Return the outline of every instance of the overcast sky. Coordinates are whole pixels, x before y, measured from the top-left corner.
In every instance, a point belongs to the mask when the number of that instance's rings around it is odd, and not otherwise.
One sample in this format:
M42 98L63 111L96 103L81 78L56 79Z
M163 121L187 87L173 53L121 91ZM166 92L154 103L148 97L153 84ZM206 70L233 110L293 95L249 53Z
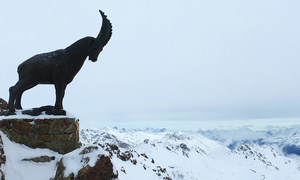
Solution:
M29 0L25 1L8 1L0 0L0 64L0 98L9 99L8 88L16 83L18 79L16 68L20 63L36 54L61 49L86 36L97 36L101 26L101 19L98 10L104 10L113 25L113 36L95 63L87 60L81 70L67 88L64 100L64 108L78 117L83 122L92 126L100 126L109 122L112 126L130 121L151 123L153 121L193 121L262 119L283 118L300 118L300 12L300 1L294 0L226 0L185 0L120 0L108 1L94 0L86 1L72 0L60 1L56 0L48 1ZM52 85L40 85L24 93L22 106L28 108L51 104L55 102L55 91Z

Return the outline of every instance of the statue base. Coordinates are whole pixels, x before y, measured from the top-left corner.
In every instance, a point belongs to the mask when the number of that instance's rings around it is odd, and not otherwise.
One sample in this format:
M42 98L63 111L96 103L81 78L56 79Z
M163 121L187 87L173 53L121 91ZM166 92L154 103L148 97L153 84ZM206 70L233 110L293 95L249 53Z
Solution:
M65 116L55 116L43 115L34 117L27 115L13 115L9 116L0 118L0 130L7 135L10 140L27 146L33 148L47 148L61 154L65 154L74 150L80 147L81 143L79 141L79 120L73 117Z
M65 116L66 115L66 111L64 110L59 110L55 108L54 109L54 106L47 105L49 106L44 106L37 108L35 108L27 110L17 110L19 111L23 114L26 115L35 116L44 115L42 114L51 115L61 115ZM1 110L0 112L0 116L7 116L16 115L16 112L11 112L8 110Z

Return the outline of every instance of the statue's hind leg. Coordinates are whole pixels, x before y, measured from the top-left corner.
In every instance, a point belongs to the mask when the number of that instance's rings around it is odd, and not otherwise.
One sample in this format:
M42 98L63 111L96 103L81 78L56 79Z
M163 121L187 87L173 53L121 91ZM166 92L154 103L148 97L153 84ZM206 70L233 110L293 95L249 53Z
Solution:
M21 90L16 94L15 103L15 108L18 109L22 109L21 102L22 94L27 90L32 88L38 84L34 84L32 85L31 85L27 87L26 88Z
M19 80L16 84L15 86L10 87L9 91L10 95L9 98L9 102L8 107L10 112L15 112L15 103L16 95L23 89L24 89L30 85L30 83L27 83L29 82Z

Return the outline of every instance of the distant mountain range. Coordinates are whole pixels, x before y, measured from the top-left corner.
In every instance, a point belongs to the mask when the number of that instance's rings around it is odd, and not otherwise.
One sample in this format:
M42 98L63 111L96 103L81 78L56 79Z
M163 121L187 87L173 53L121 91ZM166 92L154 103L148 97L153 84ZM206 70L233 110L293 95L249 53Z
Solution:
M291 155L295 155L300 156L300 126L295 126L287 128L281 128L277 127L269 128L268 130L260 131L255 131L248 128L241 128L233 130L223 130L219 129L203 131L198 129L198 133L199 133L208 138L222 143L230 149L233 150L244 144L254 144L262 146L263 145L269 146L273 148L287 156Z

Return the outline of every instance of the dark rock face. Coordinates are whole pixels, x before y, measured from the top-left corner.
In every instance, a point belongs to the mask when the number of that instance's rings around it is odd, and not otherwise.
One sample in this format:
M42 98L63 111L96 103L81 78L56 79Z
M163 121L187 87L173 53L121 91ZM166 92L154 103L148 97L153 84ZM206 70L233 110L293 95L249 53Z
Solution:
M95 166L92 167L88 165L84 166L83 168L79 170L78 174L75 177L74 173L68 174L70 175L65 174L65 170L66 168L63 162L63 158L57 163L57 167L56 174L54 178L54 180L110 180L113 178L117 178L117 177L113 172L113 166L111 161L109 157L103 155L99 155L97 160ZM91 150L94 148L92 147L91 148L87 148ZM85 151L83 152L87 153L89 152Z
M0 167L1 165L6 163L6 156L4 152L3 143L1 135L0 138Z
M2 164L5 164L6 162L6 156L4 152L2 137L0 135L0 166L1 168ZM1 180L5 180L5 176L2 170L0 168L0 178Z
M62 180L66 179L66 180L68 179L64 177L64 172L66 168L63 163L63 159L62 157L58 163L57 162L57 167L56 174L54 180Z
M113 175L113 166L110 160L110 158L103 155L100 155L94 167L87 166L79 171L77 177L74 179L79 180L111 180L111 179Z
M26 158L22 160L25 161L30 161L38 163L52 162L50 161L55 160L55 158L53 155L52 157L46 156L39 156L41 157L31 158Z
M47 148L62 154L65 154L74 150L80 147L79 136L79 124L77 119L71 118L55 118L51 119L4 119L0 121L0 130L7 135L10 140L15 142L20 143L32 148Z

